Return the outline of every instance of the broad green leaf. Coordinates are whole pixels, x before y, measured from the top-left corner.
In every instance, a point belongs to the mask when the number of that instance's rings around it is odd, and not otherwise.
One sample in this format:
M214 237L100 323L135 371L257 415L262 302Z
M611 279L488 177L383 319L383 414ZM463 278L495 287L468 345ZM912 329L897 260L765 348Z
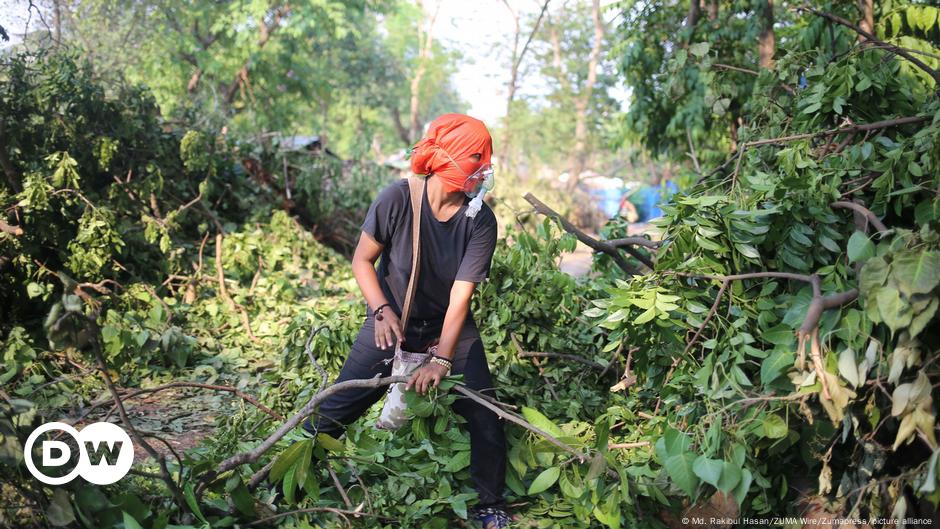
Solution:
M534 495L544 491L551 487L558 480L560 473L560 467L552 467L541 472L532 482L528 490L528 495Z
M318 433L317 438L317 443L330 452L341 453L345 451L345 445L341 442L328 434L324 433Z
M940 282L940 251L906 251L896 256L892 264L892 274L897 280L901 290L908 296L915 294L927 294L934 290Z
M676 455L668 457L663 463L670 478L687 496L692 496L699 483L699 479L693 470L693 458L692 454L687 454Z
M763 433L765 437L774 439L786 437L788 430L788 428L785 422L780 416L773 414L766 414L762 423Z
M794 361L794 355L792 351L776 349L761 364L760 374L761 384L766 386L775 380L789 367L793 365Z
M709 42L699 42L689 46L689 52L696 56L700 58L704 56L709 52L710 46Z
M858 387L859 383L859 373L855 352L850 348L845 348L839 355L838 367L840 375L850 383L853 387Z
M873 256L875 252L874 246L868 236L859 231L855 231L849 239L847 247L847 252L850 263L863 261Z
M717 487L722 472L723 464L722 460L711 459L701 455L694 460L692 468L694 473L703 481Z
M536 427L549 434L555 437L561 437L565 435L562 430L550 420L537 410L527 407L522 407L522 413L526 420Z
M123 519L124 529L143 529L142 527L134 517L125 511L122 511L122 515Z
M269 474L269 478L272 483L279 481L287 471L301 455L304 451L304 445L312 443L312 439L306 439L295 443L291 445L280 454L273 465Z
M722 467L721 476L718 483L717 488L723 492L730 493L739 483L742 477L742 469L740 465L726 461L722 461Z

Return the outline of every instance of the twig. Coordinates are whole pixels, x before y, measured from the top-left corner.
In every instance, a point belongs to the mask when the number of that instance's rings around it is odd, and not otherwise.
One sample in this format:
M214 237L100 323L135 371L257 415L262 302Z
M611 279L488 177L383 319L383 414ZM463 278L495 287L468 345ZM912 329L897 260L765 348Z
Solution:
M251 404L258 409L273 418L280 420L284 420L284 416L261 403L256 398L230 386L214 385L192 382L178 381L151 388L137 390L124 396L125 400L136 397L143 394L154 393L168 389L174 388L187 387L198 388L230 393Z
M3 220L0 220L0 232L6 233L15 236L20 236L24 234L23 230L20 226L16 225L11 225L7 223Z
M347 508L352 508L352 504L345 490L342 486L335 471L329 463L326 466L331 477Z
M305 351L314 367L321 376L321 388L326 388L328 381L328 374L324 369L317 361L312 352L312 340L320 331L328 327L328 325L321 325L311 332L305 344Z
M713 67L730 71L734 71L751 75L758 76L760 72L751 69L719 63L712 63ZM779 86L792 96L796 93L792 86L780 81Z
M714 302L705 319L696 331L683 352L683 356L688 353L697 340L704 329L711 320L717 311L721 299L723 295L730 283L730 279L725 279L722 283Z
M623 443L619 443L609 444L608 447L609 450L618 449L629 449L643 447L651 445L649 441L641 441L639 442Z
M541 352L535 352L521 351L517 356L521 358L559 358L578 362L598 370L604 371L606 367L599 363L577 355L563 353Z
M690 150L689 155L694 165L697 174L701 174L701 167L699 163L696 151L692 140L691 133L691 128L686 128L686 134L688 143Z

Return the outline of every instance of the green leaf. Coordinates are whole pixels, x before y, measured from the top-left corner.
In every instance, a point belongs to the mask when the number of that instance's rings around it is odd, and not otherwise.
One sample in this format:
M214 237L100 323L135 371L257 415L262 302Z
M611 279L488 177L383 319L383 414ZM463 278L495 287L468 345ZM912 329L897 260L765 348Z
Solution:
M709 52L710 46L709 42L699 42L689 46L689 52L696 56L700 58L704 56Z
M681 455L671 456L664 461L664 466L671 480L688 496L692 496L699 483L699 479L693 471L693 458L692 454L683 454Z
M867 235L859 231L855 231L850 238L848 242L847 251L849 262L852 263L863 261L873 256L875 252L874 246Z
M754 246L746 244L741 243L737 243L733 246L743 255L751 259L759 259L760 255L758 251Z
M753 477L748 468L741 468L741 478L738 484L735 488L733 494L738 505L742 505L752 482Z
M788 428L785 422L780 416L773 414L766 414L762 423L763 433L765 437L773 439L782 438L786 436L788 431Z
M528 495L534 495L543 492L552 486L558 480L560 473L560 467L552 467L541 472L533 481L529 487L528 491Z
M457 472L469 466L470 464L470 451L459 451L447 460L447 462L444 466L444 470L450 472Z
M65 489L56 487L54 490L52 500L49 504L45 512L47 520L51 525L58 526L66 526L75 522L75 517L73 509L69 501L69 496Z
M341 453L345 451L345 445L341 442L328 434L324 433L318 433L317 438L317 443L328 451L336 453Z
M913 294L927 294L934 290L940 282L940 251L907 251L897 255L892 264L893 277L897 280L902 291L909 296Z
M304 453L304 445L312 443L312 438L307 440L299 441L291 445L280 454L273 465L269 474L269 480L273 483L279 481L292 466L297 459Z
M878 310L884 323L888 325L892 332L895 332L906 327L911 323L913 315L910 305L901 299L901 294L896 289L890 288L883 288L877 292L875 300L877 305Z
M124 529L143 529L142 527L134 517L125 511L122 511L122 515L123 519Z
M193 488L192 482L187 481L184 486L183 494L186 502L190 509L197 518L205 524L209 523L202 513L195 496Z
M701 455L694 460L692 468L694 473L703 481L717 487L722 472L723 464L722 460L711 459Z
M656 307L654 306L646 310L637 317L632 323L636 325L640 325L648 322L652 320L656 316L657 312Z
M565 435L562 430L540 412L532 408L527 407L523 407L522 412L527 421L538 428L555 437L561 437Z
M732 491L739 483L742 477L742 470L741 466L727 461L722 461L722 467L721 476L718 483L717 488L722 491L727 493Z
M761 384L765 386L777 379L786 369L794 363L794 355L792 351L775 349L768 358L761 363L760 376Z

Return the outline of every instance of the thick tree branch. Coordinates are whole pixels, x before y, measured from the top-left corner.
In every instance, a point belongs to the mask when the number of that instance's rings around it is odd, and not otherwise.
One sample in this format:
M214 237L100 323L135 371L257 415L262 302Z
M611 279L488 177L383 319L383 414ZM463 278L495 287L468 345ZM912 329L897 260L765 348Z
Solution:
M555 211L546 205L530 193L526 193L524 197L535 209L539 213L555 220L559 222L564 230L575 235L578 240L597 251L605 253L611 256L619 267L628 274L633 275L640 275L639 271L628 263L619 252L618 248L607 242L597 240L589 236ZM623 249L638 259L641 254L628 246Z
M837 201L830 204L830 207L834 209L850 209L863 215L875 228L879 233L883 233L889 230L887 227L872 211L860 204L846 201Z

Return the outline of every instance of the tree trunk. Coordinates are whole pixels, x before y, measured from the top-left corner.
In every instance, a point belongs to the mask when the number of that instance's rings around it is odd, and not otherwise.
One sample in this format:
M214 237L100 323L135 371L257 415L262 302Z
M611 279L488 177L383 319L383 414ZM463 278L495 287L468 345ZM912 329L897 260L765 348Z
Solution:
M502 139L502 144L499 148L502 155L503 162L507 167L511 165L510 160L511 134L510 129L512 105L517 87L519 66L521 61L519 59L519 43L521 35L520 17L518 13L513 9L508 0L503 0L504 4L509 11L514 21L514 29L512 50L510 68L510 78L507 87L507 97Z
M773 0L766 0L761 16L762 20L762 28L759 39L759 64L761 68L772 69L774 65L775 41Z
M690 35L700 18L701 14L701 9L700 0L690 0L689 5L689 9L688 14L686 20L686 26L690 28Z
M426 26L422 29L420 25L418 34L419 50L414 77L412 79L410 89L410 119L409 126L410 138L409 143L418 139L421 133L421 124L419 118L420 94L420 84L426 72L427 62L431 54L433 42L433 27L441 5L441 0L436 0L433 13L427 21Z
M581 173L584 169L585 164L587 133L587 110L597 78L597 71L600 53L605 31L601 15L600 0L592 0L592 17L594 25L594 40L588 62L588 74L584 87L575 102L576 115L574 148L571 153L569 164L570 169L567 187L569 192L573 191L577 185Z
M859 9L862 15L861 19L859 23L859 27L870 34L874 34L873 5L873 0L858 0ZM857 41L862 42L868 40L860 34Z
M535 22L527 40L521 51L517 51L521 34L520 17L511 7L508 0L503 0L512 15L515 23L515 30L513 42L510 78L507 89L507 98L505 119L502 142L499 148L502 155L503 162L508 168L511 164L510 160L511 152L511 133L510 129L512 105L517 88L519 70L525 54L533 38L538 30L551 0L545 1L538 17Z
M719 11L719 7L718 0L711 0L708 6L708 20L713 21L717 19Z

